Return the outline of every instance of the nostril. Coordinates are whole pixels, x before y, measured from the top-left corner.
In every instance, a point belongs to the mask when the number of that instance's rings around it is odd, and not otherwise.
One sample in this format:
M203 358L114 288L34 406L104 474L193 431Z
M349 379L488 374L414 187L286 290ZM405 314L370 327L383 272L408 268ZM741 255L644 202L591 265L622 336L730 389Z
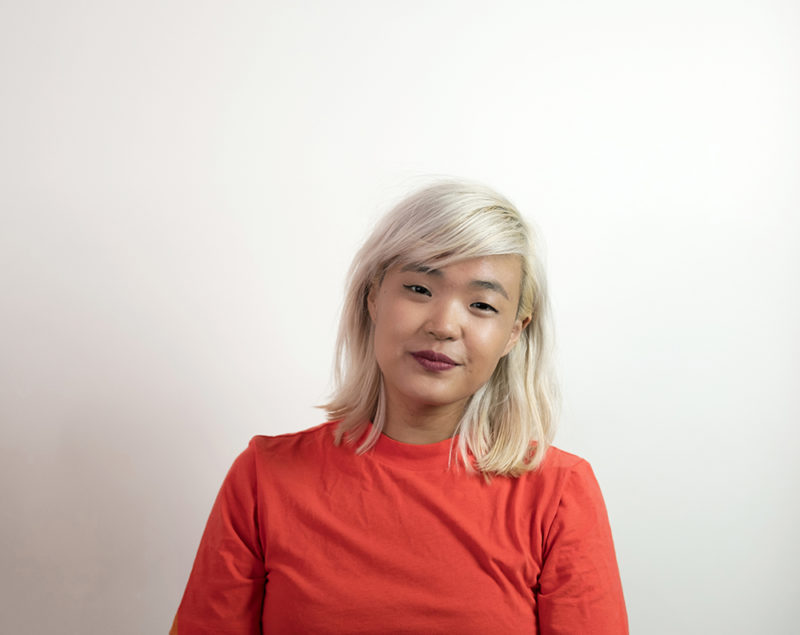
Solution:
M428 334L437 340L443 341L448 340L454 340L454 335L450 333L440 329L439 330L435 329L429 329Z

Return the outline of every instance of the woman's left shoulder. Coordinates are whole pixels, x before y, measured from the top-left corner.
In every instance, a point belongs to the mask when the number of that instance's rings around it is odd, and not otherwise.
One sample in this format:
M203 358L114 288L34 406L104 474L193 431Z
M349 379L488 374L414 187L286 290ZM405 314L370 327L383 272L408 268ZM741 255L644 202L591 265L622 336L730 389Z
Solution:
M551 445L547 450L543 460L538 467L531 471L531 474L541 477L550 478L564 477L574 472L582 473L591 472L591 465L586 459Z
M540 467L542 469L570 469L581 463L588 463L585 459L581 457L563 450L551 444L548 448L543 461Z
M550 446L547 451L540 465L520 477L538 491L550 490L555 497L559 498L565 491L577 488L582 489L596 490L599 495L599 487L593 470L590 464L586 459L563 450L555 446Z

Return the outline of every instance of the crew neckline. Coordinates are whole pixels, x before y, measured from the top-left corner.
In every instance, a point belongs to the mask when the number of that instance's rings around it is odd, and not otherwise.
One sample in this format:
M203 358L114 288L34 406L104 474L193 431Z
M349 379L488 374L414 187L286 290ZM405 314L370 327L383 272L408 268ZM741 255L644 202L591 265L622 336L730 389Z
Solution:
M453 467L457 461L457 451L458 435L434 443L416 444L402 442L392 439L382 432L375 445L367 452L379 461L412 470L447 470L449 466ZM370 422L365 433L367 435L373 426ZM451 448L453 456L451 460Z

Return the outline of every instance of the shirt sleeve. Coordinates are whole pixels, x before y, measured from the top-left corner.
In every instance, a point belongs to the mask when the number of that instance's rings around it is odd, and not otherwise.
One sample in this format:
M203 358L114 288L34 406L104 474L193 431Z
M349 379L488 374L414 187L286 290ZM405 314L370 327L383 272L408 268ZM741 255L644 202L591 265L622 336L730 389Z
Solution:
M624 635L628 633L627 616L616 557L606 509L598 483L589 464L581 459L566 476L557 510L545 539L543 564L539 580L537 603L540 635L554 635L559 634Z
M254 440L249 447L235 460L224 481L211 511L184 594L169 635L237 634L261 634L261 616L266 586L266 573L258 523L258 506Z

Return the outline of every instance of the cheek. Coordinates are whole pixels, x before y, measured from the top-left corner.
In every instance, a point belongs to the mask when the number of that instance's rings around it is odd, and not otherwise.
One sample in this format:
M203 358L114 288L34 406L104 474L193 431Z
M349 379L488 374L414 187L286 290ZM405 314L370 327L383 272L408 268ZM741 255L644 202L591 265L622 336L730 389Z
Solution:
M402 330L399 321L391 318L391 311L384 311L379 318L374 324L374 343L376 354L385 357L392 355L402 341Z
M476 350L479 350L481 359L487 362L495 363L499 360L503 353L510 336L509 331L503 328L499 328L487 333L483 333L479 340L476 340Z
M387 347L389 339L384 322L377 322L374 327L374 335L373 335L376 354L380 355Z

